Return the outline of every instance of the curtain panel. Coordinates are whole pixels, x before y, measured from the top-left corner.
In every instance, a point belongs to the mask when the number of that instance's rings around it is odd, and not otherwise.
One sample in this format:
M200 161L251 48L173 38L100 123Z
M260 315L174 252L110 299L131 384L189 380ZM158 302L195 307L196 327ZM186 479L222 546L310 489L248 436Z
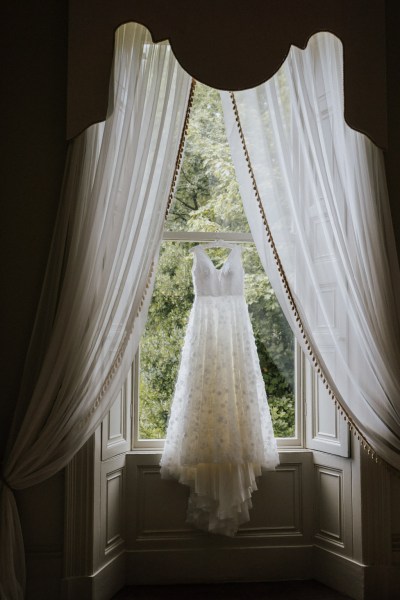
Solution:
M343 118L343 101L342 44L331 33L319 33L311 38L305 51L293 47L280 71L270 80L256 88L222 96L227 130L245 209L262 262L295 335L355 433L369 452L375 453L396 469L400 469L400 390L399 271L386 186L382 153L367 137L349 128Z
M0 505L0 597L7 600L23 598L25 573L23 540L13 492L42 482L64 467L100 424L127 375L144 326L172 180L175 172L191 82L190 78L177 63L168 44L153 45L148 31L140 25L128 24L117 30L109 113L105 122L91 127L72 143L69 154L61 203L44 285L29 351L3 472Z

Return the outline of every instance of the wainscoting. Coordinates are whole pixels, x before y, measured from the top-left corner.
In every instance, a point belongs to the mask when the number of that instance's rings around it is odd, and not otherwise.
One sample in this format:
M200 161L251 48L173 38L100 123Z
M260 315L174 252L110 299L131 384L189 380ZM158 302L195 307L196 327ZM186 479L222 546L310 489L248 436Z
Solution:
M274 472L267 472L260 478L258 491L254 495L250 522L243 525L234 538L208 534L197 531L185 522L188 489L174 481L160 479L158 465L161 454L128 454L126 463L128 487L127 495L131 517L127 524L127 583L134 584L221 581L231 581L308 578L312 546L311 542L312 520L312 452L291 452L281 454L281 466Z
M330 446L341 447L338 454L317 450L284 449L280 453L281 465L273 472L265 472L259 481L259 489L254 495L250 522L243 525L234 538L211 535L193 529L185 520L188 489L173 480L161 480L159 472L160 451L126 451L130 444L129 390L125 389L117 399L112 411L96 434L76 456L66 471L66 521L63 576L61 597L65 600L108 600L125 585L203 584L208 583L292 580L316 580L356 600L397 600L397 591L400 587L400 520L398 516L398 501L400 497L400 480L394 480L387 471L372 461L353 438L341 436L347 447L345 453L339 438L328 436ZM321 419L313 434L320 448L327 430Z

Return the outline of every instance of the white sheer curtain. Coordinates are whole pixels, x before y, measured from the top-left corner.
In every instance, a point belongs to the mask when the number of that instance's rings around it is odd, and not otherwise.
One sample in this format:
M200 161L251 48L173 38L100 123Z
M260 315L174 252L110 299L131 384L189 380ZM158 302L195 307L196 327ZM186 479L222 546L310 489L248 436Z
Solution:
M8 600L21 599L24 594L24 551L16 503L11 489L18 490L41 482L65 466L100 423L127 374L142 331L150 295L146 290L152 283L151 277L157 258L170 189L178 153L191 81L175 60L168 44L153 45L148 30L139 25L129 24L117 30L113 74L114 81L110 114L105 123L93 126L74 142L69 157L62 200L44 287L28 357L15 421L3 470L0 507L0 596Z
M227 129L245 208L252 232L265 268L296 335L353 427L367 447L396 468L400 469L400 390L399 271L386 188L382 153L363 135L350 129L343 120L343 99L342 48L340 41L330 33L319 33L311 38L305 51L293 47L281 70L270 80L259 87L231 95L222 93ZM268 227L273 237L269 242Z

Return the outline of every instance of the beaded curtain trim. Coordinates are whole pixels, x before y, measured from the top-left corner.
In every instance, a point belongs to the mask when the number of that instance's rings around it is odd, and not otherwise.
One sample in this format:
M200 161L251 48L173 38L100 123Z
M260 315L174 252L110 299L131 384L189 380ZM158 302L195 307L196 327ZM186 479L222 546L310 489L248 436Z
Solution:
M98 408L102 399L106 393L121 363L131 335L134 328L134 323L142 309L154 272L154 260L152 260L144 292L140 301L138 309L130 332L125 332L122 339L115 358L105 379L99 393L94 401L85 417L79 423L79 428L83 429ZM177 156L173 175L164 219L167 219L173 200L179 173L182 162L183 152L187 134L190 115L196 83L195 79L192 79L182 132L179 144Z
M184 148L188 131L188 128L196 85L196 80L192 79L186 112L183 127L175 166L174 173L172 180L168 197L168 201L166 210L165 215L165 222L167 218L171 209L175 194L175 190L182 162Z
M230 96L237 126L254 193L259 209L267 236L267 241L271 249L287 299L315 370L321 379L329 395L333 400L338 410L348 425L349 429L360 442L361 446L376 463L387 463L380 457L376 453L359 429L357 425L339 400L337 392L334 391L335 386L328 378L323 369L318 359L306 332L295 300L289 284L276 247L261 199L242 128L237 105L234 93L230 91Z

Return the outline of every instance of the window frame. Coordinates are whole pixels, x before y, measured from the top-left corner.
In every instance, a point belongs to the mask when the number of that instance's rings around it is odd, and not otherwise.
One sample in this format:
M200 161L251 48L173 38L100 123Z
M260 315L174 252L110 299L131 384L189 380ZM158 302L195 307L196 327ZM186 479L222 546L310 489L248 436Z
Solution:
M304 391L305 358L298 343L294 338L295 348L295 423L295 436L288 438L277 438L278 449L295 450L304 448L304 415L306 407ZM165 439L139 439L139 400L140 350L138 349L133 363L131 392L132 396L132 451L143 452L160 452L164 446ZM254 243L251 233L233 232L202 232L180 231L164 231L162 241L205 243L220 240L235 243Z

